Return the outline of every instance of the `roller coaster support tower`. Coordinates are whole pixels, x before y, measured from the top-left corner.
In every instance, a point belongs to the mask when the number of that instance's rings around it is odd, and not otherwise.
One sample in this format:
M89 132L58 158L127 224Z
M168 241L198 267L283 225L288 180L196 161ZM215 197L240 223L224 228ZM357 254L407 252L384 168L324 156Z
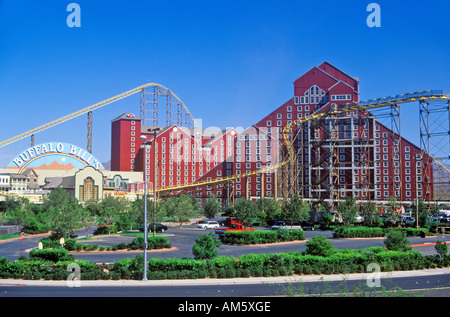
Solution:
M150 83L138 87L100 102L78 111L26 132L4 141L0 142L0 148L31 136L33 144L34 142L34 136L38 133L63 123L85 114L88 114L88 149L92 150L92 112L113 103L138 93L144 94L146 89L150 88L154 90L153 94L154 98L159 98L160 94L169 99L169 97L171 102L167 101L167 113L172 114L172 109L175 101L177 108L177 116L183 112L185 115L185 120L177 121L180 125L193 124L194 128L198 128L189 110L177 96L167 88L159 84L154 83ZM145 104L141 99L141 114L148 112ZM173 122L171 118L167 118L168 122Z

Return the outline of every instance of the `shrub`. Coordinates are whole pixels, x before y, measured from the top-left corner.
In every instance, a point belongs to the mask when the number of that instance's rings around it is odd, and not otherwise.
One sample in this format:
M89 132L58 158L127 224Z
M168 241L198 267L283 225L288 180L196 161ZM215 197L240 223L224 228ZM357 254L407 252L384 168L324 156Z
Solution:
M216 257L218 253L217 248L221 245L221 241L215 238L213 234L209 233L210 234L203 234L196 238L192 250L195 259L211 259Z
M43 250L32 249L29 254L30 255L30 259L40 259L54 262L63 261L72 261L76 258L72 255L69 255L67 250L63 249L41 249Z
M385 233L383 229L378 227L368 227L360 226L350 227L344 226L342 227L338 227L334 229L333 236L335 238L357 238L355 237L363 238L384 237Z
M158 249L171 248L172 246L169 242L168 238L166 237L149 237L148 240L148 244L147 248L152 250L154 249Z
M43 238L45 239L41 239L40 242L42 243L42 247L45 249L50 249L48 248L54 249L58 249L62 248L62 247L59 240L55 240L47 238Z
M223 243L238 244L243 244L247 245L252 244L263 244L279 242L293 241L300 240L304 240L304 230L295 230L281 229L276 231L275 230L269 231L258 230L254 231L234 231L226 232L223 238Z
M439 240L436 242L435 249L439 256L443 259L448 252L448 247L446 243L447 242L442 242Z
M308 244L308 252L320 254L329 253L328 256L316 255L300 252L269 254L250 254L244 255L239 258L220 256L210 260L198 260L190 258L171 258L167 259L157 258L148 259L148 279L169 279L220 278L274 276L287 276L293 274L345 274L365 272L368 264L373 263L378 263L382 271L407 270L416 270L426 268L446 267L450 266L450 256L446 254L425 256L417 251L395 251L387 250L381 247L375 247L359 250L336 250L330 252L329 240L318 237ZM53 262L58 258L63 258L67 251L62 249L35 250L31 252L30 259L23 257L16 261L10 262L5 258L0 258L0 278L62 280L67 278L71 272L66 269L73 261L63 261ZM110 265L97 265L88 261L75 261L81 268L81 280L94 279L142 279L143 271L143 255L139 254L133 259L126 259L120 260ZM51 261L41 259L48 257Z
M384 242L385 245L388 250L398 251L403 250L410 250L411 248L412 247L408 247L409 243L409 241L406 237L406 232L402 230L390 230L388 233Z
M147 240L147 250L169 248L172 246L169 242L167 237L148 237ZM121 249L125 249L129 248L132 250L143 250L144 248L144 238L142 237L137 237L129 244L128 245L124 244L119 245Z
M107 235L112 233L116 233L118 232L118 228L117 225L106 225L102 226L99 226L93 233L93 235Z
M312 255L323 256L323 257L331 255L334 252L332 242L328 241L326 237L322 236L314 236L311 241L307 241L306 244L306 254Z

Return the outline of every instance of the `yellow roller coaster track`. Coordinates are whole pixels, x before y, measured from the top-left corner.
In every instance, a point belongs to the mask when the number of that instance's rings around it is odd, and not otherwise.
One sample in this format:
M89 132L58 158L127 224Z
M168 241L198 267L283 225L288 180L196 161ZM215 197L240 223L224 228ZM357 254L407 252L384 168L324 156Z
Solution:
M359 103L348 103L341 109L318 113L295 120L284 128L282 132L284 141L289 153L289 157L280 163L244 174L238 174L230 176L222 177L212 180L201 181L189 184L171 187L156 188L156 192L163 192L176 191L231 181L240 178L264 173L278 169L295 158L295 153L291 142L289 136L293 128L311 120L318 119L325 116L335 116L343 113L357 111L365 111L401 104L415 102L425 102L431 100L450 100L450 95L443 95L443 91L434 91L429 90L399 95L363 101ZM158 85L159 84L148 84L136 88L79 111L73 114L52 122L39 128L35 129L11 139L0 143L0 147L16 141L32 134L38 132L74 118L78 116L129 96L138 92L147 87ZM432 156L429 156L450 173L450 170ZM140 192L126 195L132 196L144 194ZM183 102L174 95L181 104ZM154 192L152 189L148 192ZM193 116L188 112L191 117Z
M278 164L244 174L235 175L224 177L220 177L214 180L197 182L192 184L161 188L156 190L158 192L174 191L220 183L231 181L240 178L260 174L278 169L296 157L289 136L292 131L293 127L298 126L308 121L320 118L326 116L334 116L343 113L357 111L366 111L398 104L408 103L421 101L434 100L450 100L450 96L445 95L442 93L433 94L433 91L427 90L428 91L423 91L370 100L359 103L347 103L343 109L314 114L295 120L284 128L282 133L284 142L289 152L289 157ZM432 156L431 157L449 172L450 170Z
M165 90L170 92L175 99L181 104L187 113L190 117L194 124L195 128L197 128L197 126L192 115L188 109L180 99L171 91L167 88L159 84L154 83L150 83L138 87L115 96L106 100L100 102L78 111L46 124L26 132L4 141L0 143L0 148L18 141L34 134L38 133L55 126L73 119L82 115L98 109L115 102L140 92L145 89L151 87L158 87Z

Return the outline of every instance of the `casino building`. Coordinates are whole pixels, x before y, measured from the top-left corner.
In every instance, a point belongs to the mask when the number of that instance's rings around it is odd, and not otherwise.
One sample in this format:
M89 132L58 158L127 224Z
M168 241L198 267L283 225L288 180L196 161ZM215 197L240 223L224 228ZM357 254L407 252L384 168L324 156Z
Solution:
M61 187L70 192L72 197L84 202L93 200L98 201L109 195L129 195L131 199L135 198L130 187L142 183L143 176L142 172L129 172L117 171L113 172L106 170L102 163L87 151L74 145L61 142L49 142L31 147L16 156L6 168L0 170L0 190L9 194L24 195L35 201L42 201L42 196L56 188Z
M194 188L190 191L200 197L215 195L224 200L233 197L244 196L250 198L289 196L284 191L289 188L303 197L328 202L350 196L363 200L386 200L391 196L403 201L418 198L427 200L434 198L432 183L433 172L431 159L415 145L402 137L386 124L377 119L377 114L366 111L346 111L333 116L324 116L322 120L310 120L295 128L291 134L297 161L284 165L290 168L289 174L281 168L260 173L254 173L264 168L277 166L286 156L281 131L296 119L335 110L345 110L351 102L359 102L359 79L349 75L328 62L318 65L313 67L293 82L293 95L283 104L244 131L232 129L220 130L192 130L174 125L167 127L150 127L141 125L141 119L128 112L111 121L111 170L123 172L144 172L152 182L155 177L158 188L180 186L200 181L214 180L225 176L242 175L229 184L212 184L204 189ZM146 136L146 143L156 144L156 148L144 148L141 136Z

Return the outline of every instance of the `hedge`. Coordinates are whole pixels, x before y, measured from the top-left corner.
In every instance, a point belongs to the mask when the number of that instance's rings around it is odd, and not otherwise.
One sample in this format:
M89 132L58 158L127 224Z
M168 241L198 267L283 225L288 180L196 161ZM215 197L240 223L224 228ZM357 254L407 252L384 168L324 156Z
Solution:
M380 246L359 250L335 250L332 255L326 257L309 255L302 252L281 253L273 254L247 254L238 258L221 256L208 261L185 258L172 258L168 259L152 258L148 260L148 279L184 279L217 278L287 276L294 274L302 275L321 274L337 274L364 273L370 263L379 263L381 271L414 270L450 266L450 255L441 256L425 256L416 251L387 251ZM126 259L120 260L113 264L102 264L98 265L87 261L65 261L58 260L54 262L42 256L44 250L38 250L39 257L34 255L29 259L22 257L18 261L10 262L5 258L0 258L0 278L29 279L44 279L65 280L72 272L67 270L68 264L75 263L80 266L81 280L88 280L103 279L107 280L128 279L142 279L143 263L143 255L139 254L133 259Z
M264 244L280 242L292 241L305 240L304 234L304 230L297 230L279 229L281 230L263 231L265 230L247 231L232 231L226 232L222 240L223 243L236 244L243 244L247 245L252 244Z
M88 244L80 243L75 239L67 239L64 244L64 246L61 246L59 240L45 239L41 239L42 244L44 249L64 249L70 251L111 251L127 249L134 250L143 250L144 246L144 237L136 237L130 244L122 243L116 246L109 247L96 245L97 244ZM167 237L147 237L147 242L148 240L147 249L150 250L169 248L173 247L171 246Z
M417 237L429 234L429 230L425 228L391 228L385 229L378 227L373 227L356 226L352 227L337 227L334 229L333 236L335 238L366 238L381 237L385 237L388 232L392 230L398 230L405 231L407 236L412 237Z

